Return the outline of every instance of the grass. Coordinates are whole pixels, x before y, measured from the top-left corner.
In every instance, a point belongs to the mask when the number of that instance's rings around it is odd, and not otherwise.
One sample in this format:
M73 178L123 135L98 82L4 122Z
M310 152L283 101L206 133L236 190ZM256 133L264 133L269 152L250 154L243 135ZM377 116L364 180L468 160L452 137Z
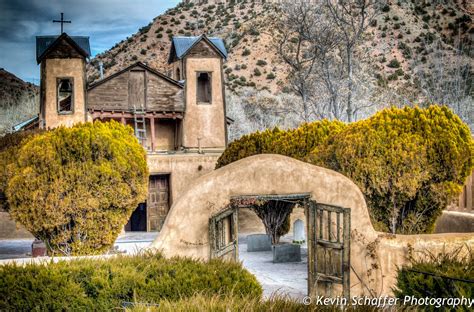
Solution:
M219 311L225 312L230 311L249 311L262 312L271 311L280 312L319 311L324 312L341 311L340 307L334 306L319 306L313 303L309 305L303 304L301 300L292 299L286 296L274 296L264 301L258 297L246 296L248 297L238 297L230 295L223 296L219 295L207 296L200 294L194 296L177 300L161 300L158 304L153 306L136 302L127 309L128 312L158 312L162 311L177 312L183 312L194 311L192 312ZM377 311L376 308L361 306L349 307L344 310L350 312Z

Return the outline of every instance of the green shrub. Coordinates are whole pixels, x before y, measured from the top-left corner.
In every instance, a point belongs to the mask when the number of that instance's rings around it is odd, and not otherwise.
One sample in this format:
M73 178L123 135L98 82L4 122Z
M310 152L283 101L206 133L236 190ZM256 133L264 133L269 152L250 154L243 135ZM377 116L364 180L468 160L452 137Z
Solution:
M384 110L367 119L353 123L331 138L325 146L312 152L310 158L313 163L322 165L346 175L356 183L365 195L373 225L378 230L404 234L417 233L427 233L432 231L437 217L453 198L459 194L466 178L470 175L473 165L474 145L469 128L450 110L444 106L431 106L425 109L407 107L402 109L393 108Z
M243 53L242 51L242 56L247 56L251 54L251 51L250 50L246 48L247 49L244 49Z
M5 135L0 138L0 209L7 211L9 210L8 202L5 197L7 195L5 194L9 178L11 178L13 172L10 168L18 156L18 152L22 145L28 141L31 137L43 132L43 130L27 130Z
M145 253L137 256L122 256L106 259L81 259L45 264L28 264L21 266L13 264L0 266L0 274L2 281L0 285L0 311L109 311L121 307L122 302L134 302L157 303L163 300L175 301L198 294L205 296L232 294L237 297L249 296L260 298L263 290L254 276L244 269L239 263L216 260L212 260L206 263L186 258L177 258L166 259L160 254Z
M400 64L398 60L396 59L392 59L387 66L391 68L399 68L400 66Z
M261 76L261 72L258 68L254 68L254 72L253 72L255 76Z
M474 144L468 127L453 113L447 107L431 106L425 109L411 108L398 109L394 108L384 110L367 119L353 123L347 126L340 122L320 121L304 125L294 130L282 131L277 128L247 135L231 143L218 160L216 168L252 155L270 153L284 155L305 161L337 171L347 176L355 182L365 195L371 219L376 230L400 233L426 233L432 231L436 219L451 200L457 195L473 167Z
M345 126L341 121L333 121L323 120L310 123L306 123L295 129L284 131L276 128L243 136L239 139L230 143L218 160L215 168L219 168L243 158L259 154L280 154L302 160L317 146L325 143L330 134L336 133L342 130Z
M264 60L258 60L256 64L259 66L263 66L267 65L267 62Z
M394 292L395 296L402 299L406 296L412 296L416 298L459 298L463 297L468 298L474 298L474 283L464 282L461 280L474 280L474 253L471 249L466 252L465 248L460 248L452 252L436 254L426 252L422 259L411 259L410 265L399 268L397 275L397 283ZM439 311L439 307L433 306L423 306L423 310L430 311ZM460 305L455 311L470 311L467 306L462 307Z
M8 181L6 191L11 216L37 238L43 240L52 254L97 254L107 250L113 243L137 205L145 200L147 192L148 172L144 150L136 139L131 128L113 121L106 123L99 122L79 124L69 128L61 127L35 136L21 147L17 154L17 160L11 165L12 175Z
M266 77L266 79L272 80L276 78L276 75L272 72L270 73L268 73Z

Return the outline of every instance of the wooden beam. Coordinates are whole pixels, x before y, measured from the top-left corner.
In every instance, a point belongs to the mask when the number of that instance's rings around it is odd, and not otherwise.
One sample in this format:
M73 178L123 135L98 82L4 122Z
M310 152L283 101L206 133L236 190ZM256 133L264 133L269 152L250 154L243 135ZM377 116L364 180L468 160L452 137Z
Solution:
M150 121L151 140L151 148L152 152L154 151L156 146L155 137L155 119L152 115L149 119Z
M112 113L111 111L104 111L90 110L90 112L93 118L115 118L119 119L123 117L126 118L133 118L134 116L132 112L116 112ZM150 118L152 117L160 119L175 119L173 118L182 119L183 117L183 113L169 112L154 112L150 111L145 113L144 117L146 118Z

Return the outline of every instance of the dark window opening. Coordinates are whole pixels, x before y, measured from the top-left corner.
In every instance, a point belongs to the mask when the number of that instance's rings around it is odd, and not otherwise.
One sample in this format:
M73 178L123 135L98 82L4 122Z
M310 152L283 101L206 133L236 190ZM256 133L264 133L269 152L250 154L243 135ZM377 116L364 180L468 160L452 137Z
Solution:
M211 103L211 77L210 73L208 73L202 72L197 74L197 102L206 103Z
M72 113L73 109L73 82L72 78L62 78L57 80L57 85L58 95L57 99L58 113Z

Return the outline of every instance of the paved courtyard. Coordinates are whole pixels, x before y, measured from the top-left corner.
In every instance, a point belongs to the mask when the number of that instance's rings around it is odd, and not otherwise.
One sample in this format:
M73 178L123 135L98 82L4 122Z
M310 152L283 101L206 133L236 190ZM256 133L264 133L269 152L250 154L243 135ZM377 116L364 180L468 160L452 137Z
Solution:
M303 298L307 293L307 250L306 245L302 245L302 262L290 263L273 263L273 256L272 251L258 252L247 252L246 236L239 235L239 258L245 268L257 277L263 288L265 297L269 297L273 294L286 295L296 298ZM281 241L292 241L291 236L283 237Z
M157 236L158 232L127 232L120 235L114 245L117 250L129 254L133 254L140 250L149 246ZM0 259L10 259L27 258L31 257L31 246L33 242L33 239L10 239L8 240L0 240Z

